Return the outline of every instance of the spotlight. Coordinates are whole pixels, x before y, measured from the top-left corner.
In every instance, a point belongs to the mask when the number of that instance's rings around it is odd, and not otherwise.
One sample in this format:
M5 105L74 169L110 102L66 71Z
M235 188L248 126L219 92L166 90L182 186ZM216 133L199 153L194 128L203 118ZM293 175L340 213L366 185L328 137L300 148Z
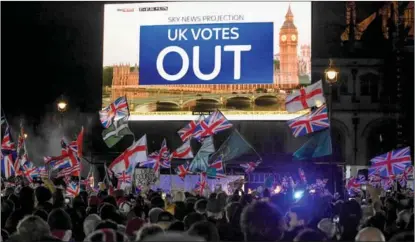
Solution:
M304 191L296 191L294 194L294 199L296 199L297 200L302 198L304 194Z
M313 194L317 191L315 189L311 189L312 190L308 190L310 191L308 192Z
M275 195L276 194L278 194L282 191L282 187L278 185L277 185L274 190Z

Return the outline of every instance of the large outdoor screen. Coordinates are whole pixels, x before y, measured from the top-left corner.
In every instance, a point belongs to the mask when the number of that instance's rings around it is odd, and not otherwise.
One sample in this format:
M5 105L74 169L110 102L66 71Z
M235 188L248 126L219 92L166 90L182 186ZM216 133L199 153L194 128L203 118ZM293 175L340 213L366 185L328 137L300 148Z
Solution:
M170 2L154 3L106 4L104 14L103 87L103 106L107 106L118 97L127 96L132 120L194 120L199 114L219 110L230 120L288 120L301 114L290 114L285 111L285 98L288 92L311 83L311 2Z

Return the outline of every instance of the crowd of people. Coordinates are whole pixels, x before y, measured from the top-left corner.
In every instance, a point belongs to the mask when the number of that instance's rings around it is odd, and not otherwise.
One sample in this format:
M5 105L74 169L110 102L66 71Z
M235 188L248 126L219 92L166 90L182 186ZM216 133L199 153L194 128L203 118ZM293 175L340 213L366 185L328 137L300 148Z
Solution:
M175 191L171 195L151 190L138 195L127 194L122 190L117 190L110 194L105 190L89 194L82 190L79 195L70 200L66 197L63 189L56 188L52 191L43 185L34 189L28 186L22 187L9 187L2 191L1 224L1 241L101 241L105 242L126 241L414 241L414 229L413 198L397 193L380 196L374 195L366 200L359 197L343 199L329 195L306 194L302 199L295 201L286 198L291 194L280 194L272 195L266 189L260 197L238 191L231 195L222 192L212 193L205 197L187 192Z

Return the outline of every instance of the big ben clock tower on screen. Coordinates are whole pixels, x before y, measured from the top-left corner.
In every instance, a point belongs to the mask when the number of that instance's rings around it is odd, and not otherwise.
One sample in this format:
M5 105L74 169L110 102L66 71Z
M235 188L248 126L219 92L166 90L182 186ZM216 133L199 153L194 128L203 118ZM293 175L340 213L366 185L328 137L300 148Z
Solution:
M290 7L289 7L285 17L285 20L280 30L279 36L280 58L280 85L288 88L292 88L296 87L299 83L298 68L298 53L297 49L298 43L298 32L296 27L293 22L294 18Z

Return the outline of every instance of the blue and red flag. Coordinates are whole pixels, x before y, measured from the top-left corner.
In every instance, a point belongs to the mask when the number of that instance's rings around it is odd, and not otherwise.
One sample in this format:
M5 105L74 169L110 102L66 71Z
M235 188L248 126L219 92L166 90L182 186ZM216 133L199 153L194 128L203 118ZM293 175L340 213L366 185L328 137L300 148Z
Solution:
M224 173L224 168L222 160L222 156L219 156L213 163L209 165L209 167L207 171L207 174L208 178L225 178L226 176L225 171ZM214 171L212 172L209 171Z
M215 111L205 119L199 122L199 123L196 127L193 135L195 139L201 140L205 137L208 137L218 133L224 130L228 129L232 127L232 125L225 117L220 111Z
M124 117L129 116L129 111L128 104L127 100L125 96L123 96L118 98L112 103L111 104L100 111L99 112L101 124L106 128L110 127L113 121L113 120L117 120Z
M327 108L325 104L320 107L306 114L288 121L286 122L292 131L294 137L304 136L313 132L325 129L330 126L328 117Z
M189 169L189 163L187 162L184 164L180 165L176 168L176 172L181 179L184 180L184 179L186 176L186 175L191 173Z
M391 151L376 157L370 160L371 161L371 165L368 170L370 175L374 175L378 174L382 177L389 177L393 175L398 175L403 173L407 166L411 166L410 146L405 148L399 149Z

